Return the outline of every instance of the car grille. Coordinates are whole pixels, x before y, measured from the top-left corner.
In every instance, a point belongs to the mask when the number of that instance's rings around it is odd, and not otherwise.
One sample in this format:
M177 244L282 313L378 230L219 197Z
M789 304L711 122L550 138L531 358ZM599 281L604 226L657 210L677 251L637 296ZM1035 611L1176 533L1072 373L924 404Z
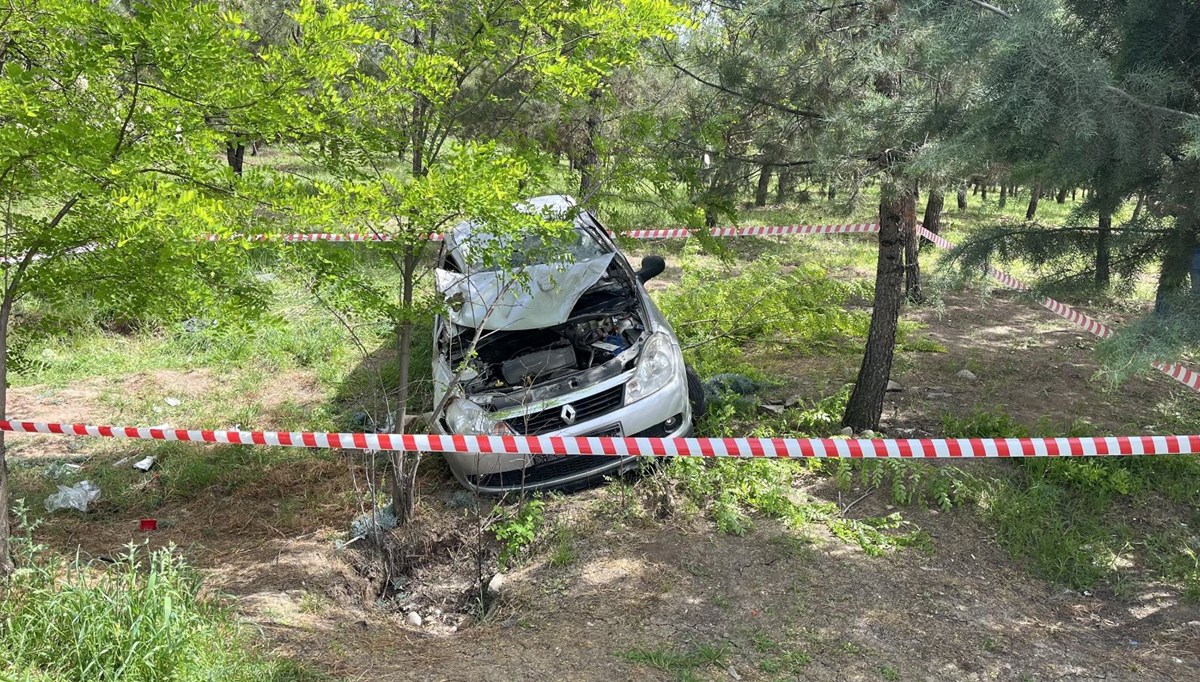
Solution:
M613 411L621 407L624 399L624 385L622 384L569 403L576 411L575 423L582 423ZM561 417L562 404L549 409L507 419L504 421L520 435L540 435L557 431L569 426Z
M535 457L532 463L524 468L471 478L478 486L490 488L506 488L511 489L533 487L549 482L559 480L590 471L604 469L612 465L618 459L623 461L631 458L614 458L610 456L544 455ZM620 424L614 424L584 435L593 436L622 437Z

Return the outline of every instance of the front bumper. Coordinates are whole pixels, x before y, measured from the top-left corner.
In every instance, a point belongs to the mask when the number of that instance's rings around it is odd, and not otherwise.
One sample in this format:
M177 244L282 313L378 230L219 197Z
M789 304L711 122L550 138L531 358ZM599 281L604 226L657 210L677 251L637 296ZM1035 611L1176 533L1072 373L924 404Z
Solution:
M629 470L635 466L637 458L601 456L517 455L489 453L446 453L445 457L456 478L468 489L482 494L501 494L513 491L532 491L572 487L592 479ZM682 371L664 387L650 396L546 435L570 436L611 435L618 426L622 435L672 438L689 436L691 429L691 415L685 376ZM628 373L550 401L528 406L528 411L532 413L563 406L624 384L630 377ZM440 423L434 428L445 433Z

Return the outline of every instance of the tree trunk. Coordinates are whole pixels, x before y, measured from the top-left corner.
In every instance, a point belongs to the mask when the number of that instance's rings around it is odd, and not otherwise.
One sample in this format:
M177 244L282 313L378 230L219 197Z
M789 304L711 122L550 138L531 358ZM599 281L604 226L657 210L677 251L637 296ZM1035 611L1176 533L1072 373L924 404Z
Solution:
M968 207L967 199L966 182L964 182L959 187L957 194L957 207L960 212L965 212Z
M0 579L8 577L15 567L12 560L10 539L11 534L8 472L6 458L5 432L0 431ZM7 353L9 320L11 315L12 301L11 293L5 292L4 299L0 306L0 409L7 415Z
M901 296L905 215L915 214L912 196L908 189L886 181L882 187L879 214L878 256L873 309L866 346L860 370L842 421L843 426L849 426L857 432L878 427L893 359Z
M789 168L784 168L778 174L778 178L776 190L776 203L781 205L787 203L790 199L794 188L795 180L795 171Z
M1195 236L1191 231L1183 228L1177 228L1176 233L1164 254L1156 291L1154 312L1157 316L1169 313L1174 298L1182 292L1188 279L1192 264Z
M415 515L416 492L415 487L417 470L420 462L420 452L394 451L391 456L393 472L391 483L392 511L400 525L411 522ZM412 322L406 318L397 329L398 392L393 431L397 433L406 432L412 338ZM402 309L411 310L413 301L415 273L419 260L416 247L406 247L403 259L402 286Z
M903 217L904 223L901 229L904 240L904 285L905 295L908 301L918 304L924 301L921 291L919 255L921 239L916 230L916 204L918 196L917 192L914 188L904 207L905 212Z
M1007 185L1003 184L1000 187L1000 194L999 198L998 205L1001 209L1005 208L1007 203L1008 189Z
M1136 224L1144 207L1146 196L1145 192L1138 192L1137 198L1133 212L1130 221L1131 223Z
M1070 194L1071 201L1074 202L1076 201L1077 192L1077 188L1072 188Z
M595 192L598 182L595 174L599 165L599 159L596 147L596 141L599 135L602 121L599 104L601 93L600 88L594 88L589 95L589 108L586 123L585 150L579 165L580 177L580 184L578 200L585 205L591 205L590 199Z
M1064 204L1066 200L1068 190L1065 188L1061 188L1056 195L1055 199L1056 203L1060 204Z
M239 177L243 172L243 164L245 152L245 145L239 141L237 142L227 142L226 149L226 155L228 164Z
M1107 287L1110 282L1110 246L1112 222L1112 213L1102 209L1099 214L1099 227L1097 237L1095 260L1095 284L1100 287Z
M765 165L761 166L756 189L754 206L761 207L766 205L769 193L769 185L772 173L772 166Z
M1041 194L1041 189L1039 185L1034 185L1031 190L1031 195L1025 218L1028 222L1034 220L1038 206L1038 204Z
M938 189L930 189L929 195L922 223L925 229L935 234L940 234L940 223L944 205L944 195L942 191ZM918 244L924 246L924 240L918 239Z
M981 185L980 192L980 197L981 203L986 204L987 200L988 191L988 187L986 183Z
M831 201L835 200L837 195L837 191L834 185L830 184L826 190L826 195L828 200Z
M979 192L981 183L975 181L972 186L971 196L977 196Z

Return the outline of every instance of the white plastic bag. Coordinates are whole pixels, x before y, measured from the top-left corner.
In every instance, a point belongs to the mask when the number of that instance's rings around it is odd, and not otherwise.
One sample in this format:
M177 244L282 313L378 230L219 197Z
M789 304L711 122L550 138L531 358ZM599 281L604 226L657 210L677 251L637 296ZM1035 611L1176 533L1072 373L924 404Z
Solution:
M85 480L70 487L59 485L58 492L50 495L45 502L45 507L48 512L52 512L62 509L72 508L86 513L90 504L100 498L101 490L89 481Z

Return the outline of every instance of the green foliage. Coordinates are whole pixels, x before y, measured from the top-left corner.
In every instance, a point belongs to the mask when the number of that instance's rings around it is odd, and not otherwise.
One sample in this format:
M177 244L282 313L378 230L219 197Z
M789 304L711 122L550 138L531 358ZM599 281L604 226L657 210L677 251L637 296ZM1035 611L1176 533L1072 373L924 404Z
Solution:
M521 501L515 512L505 508L500 510L500 519L493 525L493 534L502 545L498 560L502 569L510 567L536 540L544 524L545 501L538 497Z
M829 528L836 536L849 543L859 545L868 556L883 556L900 548L913 547L930 550L929 535L920 529L899 533L885 531L897 531L909 525L901 517L899 513L893 513L885 517L875 517L863 519L833 518L829 521Z
M120 680L124 681L185 680L296 680L316 678L293 664L264 657L253 651L253 644L230 614L212 601L202 597L200 580L171 549L150 550L133 545L112 565L96 569L77 560L70 564L42 556L39 547L24 545L21 567L11 578L0 598L0 656L8 665L4 673L26 680Z
M688 359L702 375L726 371L744 371L745 363L739 362L748 346L786 349L797 354L806 355L845 351L848 340L864 338L869 320L864 313L846 310L845 303L851 296L864 294L862 284L847 284L830 277L818 266L808 265L788 271L777 259L765 257L748 264L739 272L731 272L720 266L706 266L694 260L684 262L684 276L679 285L656 295L656 301L672 324Z

